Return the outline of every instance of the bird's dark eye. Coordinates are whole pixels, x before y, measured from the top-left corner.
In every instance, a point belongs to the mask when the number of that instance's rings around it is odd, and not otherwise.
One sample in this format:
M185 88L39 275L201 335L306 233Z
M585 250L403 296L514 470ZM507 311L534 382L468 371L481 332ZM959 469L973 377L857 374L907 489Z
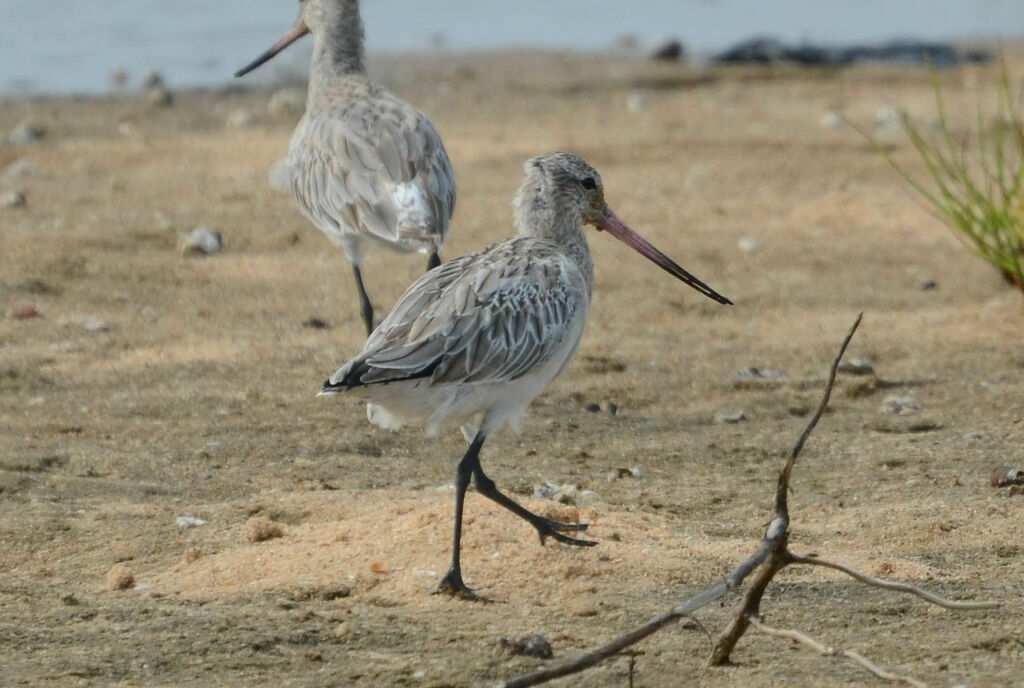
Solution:
M588 190L592 190L596 189L596 180L592 177L587 177L580 181L583 188Z

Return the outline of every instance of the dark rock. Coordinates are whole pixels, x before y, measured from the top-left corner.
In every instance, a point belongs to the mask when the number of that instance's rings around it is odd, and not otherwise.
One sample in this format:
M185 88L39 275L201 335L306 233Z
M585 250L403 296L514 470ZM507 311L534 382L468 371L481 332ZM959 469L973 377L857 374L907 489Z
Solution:
M527 656L542 659L552 659L553 653L550 642L543 636L539 634L534 634L529 636L509 637L501 637L499 641L501 648L510 655L519 656Z

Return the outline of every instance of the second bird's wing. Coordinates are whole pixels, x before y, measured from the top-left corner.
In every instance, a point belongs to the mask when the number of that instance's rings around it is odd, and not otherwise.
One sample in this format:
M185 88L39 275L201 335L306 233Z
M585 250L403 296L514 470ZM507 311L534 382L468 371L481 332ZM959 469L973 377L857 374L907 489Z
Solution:
M427 116L384 90L371 99L350 102L339 108L326 109L303 118L292 139L288 155L292 189L303 212L322 230L338 243L347 234L359 233L364 237L409 250L438 250L443 243L455 202L455 183L451 164L439 134Z

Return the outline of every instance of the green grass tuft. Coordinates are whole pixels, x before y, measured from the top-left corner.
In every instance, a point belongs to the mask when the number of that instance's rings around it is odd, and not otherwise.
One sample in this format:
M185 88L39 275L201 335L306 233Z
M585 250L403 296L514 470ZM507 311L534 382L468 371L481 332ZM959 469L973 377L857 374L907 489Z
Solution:
M1024 292L1024 124L1020 109L1020 94L1015 94L1004 63L1001 73L995 115L987 119L979 106L976 129L961 136L956 135L950 123L938 79L934 87L938 113L938 125L934 131L914 121L904 109L900 114L902 126L927 169L927 176L918 178L896 160L892 152L870 136L865 135L903 178L975 254L998 269L1008 282Z

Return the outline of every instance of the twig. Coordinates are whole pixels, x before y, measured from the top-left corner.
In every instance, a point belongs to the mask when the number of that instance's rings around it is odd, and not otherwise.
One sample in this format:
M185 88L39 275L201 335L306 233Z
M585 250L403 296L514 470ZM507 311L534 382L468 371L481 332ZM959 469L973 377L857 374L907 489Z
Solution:
M826 646L802 632L788 629L777 629L766 625L754 616L748 619L750 625L768 635L788 639L804 645L825 656L842 657L852 660L863 667L876 676L889 681L905 683L916 688L928 688L926 684L911 677L898 675L881 668L862 655L854 651Z
M791 563L820 566L841 571L861 582L870 585L886 589L913 594L929 602L948 609L993 609L1002 606L996 601L957 601L944 598L917 587L909 584L882 579L865 574L839 563L821 559L815 556L803 556L790 553L790 559Z
M759 614L759 604L765 590L777 572L790 563L790 554L787 548L789 520L788 505L788 493L792 469L805 444L827 407L836 378L839 365L846 350L863 317L863 313L859 313L853 324L841 343L839 350L832 362L823 394L816 410L790 451L784 468L779 477L775 496L773 524L777 524L781 531L780 537L763 540L762 546L770 542L770 548L765 564L751 584L727 627L718 638L706 663L708 667L719 666L728 662L731 652L748 627L749 619Z

